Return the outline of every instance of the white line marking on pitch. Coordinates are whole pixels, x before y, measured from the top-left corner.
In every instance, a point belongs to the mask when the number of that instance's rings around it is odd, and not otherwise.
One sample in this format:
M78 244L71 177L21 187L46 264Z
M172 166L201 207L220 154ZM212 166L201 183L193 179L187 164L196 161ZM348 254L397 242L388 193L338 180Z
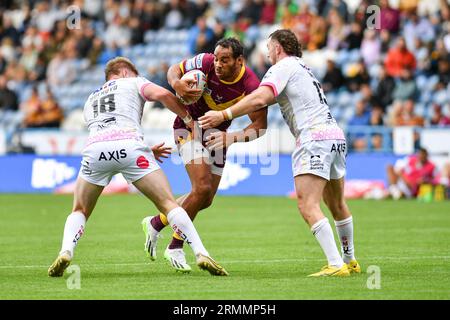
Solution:
M279 259L249 260L237 260L221 261L222 264L227 264L252 263L262 263L266 264L271 263L301 262L310 261L323 261L323 259L307 258L302 259ZM406 257L402 257L376 256L374 257L368 257L363 259L366 260L376 261L383 260L416 260L439 259L443 259L445 260L450 259L450 256L428 256ZM102 267L107 266L139 266L152 264L149 262L142 262L140 263L100 263L94 264L88 263L82 265L86 266ZM47 268L49 265L0 265L0 269L25 268Z

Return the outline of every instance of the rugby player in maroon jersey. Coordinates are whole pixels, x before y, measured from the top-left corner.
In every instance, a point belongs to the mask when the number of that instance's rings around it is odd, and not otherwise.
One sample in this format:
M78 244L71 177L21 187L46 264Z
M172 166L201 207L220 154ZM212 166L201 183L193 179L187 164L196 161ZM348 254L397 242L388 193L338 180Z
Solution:
M202 53L171 66L167 75L168 82L181 97L187 101L196 100L201 95L198 101L187 106L187 110L195 121L210 110L223 110L231 106L253 91L258 88L260 81L251 69L244 64L243 46L236 38L226 38L217 42L213 53ZM214 132L193 132L185 124L184 119L177 117L174 123L174 138L191 182L192 188L190 192L180 197L177 201L187 212L193 221L198 212L210 206L218 189L226 159L226 150L233 142L245 142L253 140L262 135L267 126L267 107L250 114L251 124L239 132L226 132L232 121L227 121L218 126ZM143 218L142 225L146 236L145 249L151 260L156 260L156 244L159 232L168 224L163 214ZM176 270L183 272L190 272L191 268L186 262L183 247L183 241L175 232L171 242L164 252L164 256ZM203 93L199 90L191 87L191 82L187 79L181 79L185 73L195 69L203 71L207 78L207 85ZM214 137L215 144L206 148L206 140L207 136Z

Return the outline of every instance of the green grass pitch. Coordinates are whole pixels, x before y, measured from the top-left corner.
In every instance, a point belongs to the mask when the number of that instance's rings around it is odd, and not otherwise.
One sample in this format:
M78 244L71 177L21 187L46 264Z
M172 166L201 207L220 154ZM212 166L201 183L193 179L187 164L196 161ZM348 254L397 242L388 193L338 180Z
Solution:
M197 268L190 248L186 248L188 261L193 265L193 272L188 275L177 273L168 266L161 254L170 239L170 230L166 228L160 241L157 262L149 261L143 251L144 238L140 222L145 215L156 213L153 205L141 195L118 195L101 197L80 241L72 264L80 267L81 289L67 289L67 274L62 278L48 278L47 269L59 251L65 219L71 209L72 197L52 195L0 195L0 299L248 299L450 299L450 202L421 203L416 201L349 201L354 216L356 253L364 273L346 278L306 278L308 274L319 270L326 262L315 239L301 218L292 199L272 197L217 197L212 207L199 214L196 225L210 254L230 272L230 277L213 277ZM371 264L380 268L380 289L368 289L367 282L372 283L374 275L365 272Z

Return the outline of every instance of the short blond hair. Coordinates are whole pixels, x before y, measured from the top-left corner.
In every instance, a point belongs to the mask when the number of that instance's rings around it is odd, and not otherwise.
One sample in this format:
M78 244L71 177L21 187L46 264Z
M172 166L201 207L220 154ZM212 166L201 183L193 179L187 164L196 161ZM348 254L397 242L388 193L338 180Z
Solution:
M108 81L111 76L114 75L119 75L121 70L125 68L131 71L137 75L139 74L135 66L128 58L119 56L108 61L108 62L105 68L105 80Z

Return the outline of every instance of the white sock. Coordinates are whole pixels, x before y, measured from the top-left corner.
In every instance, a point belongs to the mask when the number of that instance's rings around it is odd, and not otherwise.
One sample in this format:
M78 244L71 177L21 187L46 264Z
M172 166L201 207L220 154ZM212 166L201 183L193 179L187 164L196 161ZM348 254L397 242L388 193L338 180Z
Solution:
M344 263L348 263L355 258L354 254L353 235L353 226L352 215L350 217L340 221L335 221L336 229L340 240L341 246L341 250Z
M86 224L86 219L83 213L79 212L72 212L67 218L65 225L64 230L63 240L61 249L60 254L68 250L73 258L75 248L79 239L80 239L84 232L85 222Z
M169 212L167 215L167 219L169 223L172 228L185 242L189 244L193 251L195 255L200 253L204 255L209 256L209 254L205 248L193 224L185 210L181 207L177 207Z
M327 218L323 218L314 224L311 228L312 233L316 238L326 256L328 261L328 265L334 266L339 268L343 266L343 261L339 253L336 245L331 227Z

